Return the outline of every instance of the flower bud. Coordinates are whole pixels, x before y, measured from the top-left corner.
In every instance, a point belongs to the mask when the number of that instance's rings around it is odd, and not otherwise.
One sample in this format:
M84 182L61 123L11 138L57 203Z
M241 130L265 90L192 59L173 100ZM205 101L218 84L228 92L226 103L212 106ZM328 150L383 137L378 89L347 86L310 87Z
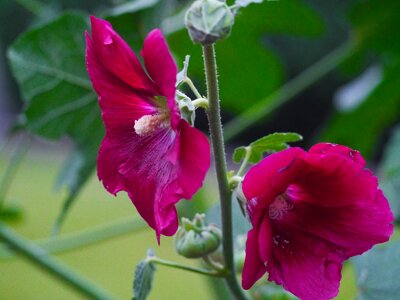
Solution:
M187 12L185 18L185 24L189 31L191 39L195 42L204 45L211 44L228 36L234 23L234 16L227 4L223 1L215 0L197 0L192 5Z
M221 232L216 226L212 225L205 226L204 221L205 215L196 214L195 218L191 221L182 217L182 225L179 229L175 241L175 246L179 254L187 258L198 258L208 254L216 250L219 246L221 242Z

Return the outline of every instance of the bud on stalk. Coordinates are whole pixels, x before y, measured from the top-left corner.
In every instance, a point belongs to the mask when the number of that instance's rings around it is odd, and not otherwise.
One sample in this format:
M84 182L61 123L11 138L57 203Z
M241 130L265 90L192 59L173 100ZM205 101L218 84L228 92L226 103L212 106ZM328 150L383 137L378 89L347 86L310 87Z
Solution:
M213 0L197 0L192 5L187 12L185 18L185 24L188 29L190 37L195 43L199 43L203 45L206 45L214 43L219 40L226 38L230 32L234 22L234 16L231 10L225 1Z
M175 241L175 246L178 253L183 256L187 258L199 258L209 254L214 251L218 248L221 242L221 231L214 225L210 225L206 226L204 223L205 214L196 214L195 218L191 221L185 218L182 218L182 225L179 229Z

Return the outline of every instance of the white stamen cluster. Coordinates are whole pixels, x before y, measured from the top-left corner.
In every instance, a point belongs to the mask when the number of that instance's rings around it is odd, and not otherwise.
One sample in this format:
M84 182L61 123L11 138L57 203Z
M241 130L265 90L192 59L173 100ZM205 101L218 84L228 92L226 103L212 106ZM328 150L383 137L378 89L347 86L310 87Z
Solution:
M167 114L163 113L156 113L158 114L150 115L145 115L143 116L139 119L135 121L134 128L135 132L140 136L147 136L151 134L160 129L165 128L169 126L169 117Z

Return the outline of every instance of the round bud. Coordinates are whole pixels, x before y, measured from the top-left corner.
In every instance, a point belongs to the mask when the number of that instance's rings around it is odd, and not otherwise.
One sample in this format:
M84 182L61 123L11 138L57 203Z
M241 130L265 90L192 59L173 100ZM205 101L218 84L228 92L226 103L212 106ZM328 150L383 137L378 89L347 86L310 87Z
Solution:
M219 246L221 242L222 235L220 230L216 227L212 225L206 226L204 224L204 215L196 215L193 221L186 219L182 218L182 225L179 229L175 239L175 246L178 253L183 256L187 258L198 258L207 255L216 250Z
M226 1L212 0L197 0L192 5L187 12L185 18L185 24L188 29L191 39L195 42L204 45L211 44L228 36L234 23L234 16L231 10L225 2Z

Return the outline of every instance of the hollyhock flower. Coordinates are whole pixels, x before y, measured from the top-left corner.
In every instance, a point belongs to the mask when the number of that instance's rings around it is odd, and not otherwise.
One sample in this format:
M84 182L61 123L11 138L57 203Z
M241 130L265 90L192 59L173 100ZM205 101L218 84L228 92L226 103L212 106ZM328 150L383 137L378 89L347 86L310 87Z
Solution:
M269 156L249 170L243 181L243 192L247 200L247 207L253 228L247 233L246 254L242 280L243 288L248 289L268 271L269 280L281 285L302 300L318 300L331 299L337 295L341 276L342 262L350 257L365 252L374 245L388 240L393 231L393 217L386 198L378 187L377 179L370 170L365 169L365 161L358 152L341 145L322 143L314 146L307 152L299 148L291 148Z
M208 139L198 130L190 126L188 122L181 118L175 99L175 88L177 69L161 31L156 29L148 34L141 52L144 62L144 68L134 53L107 21L91 17L92 37L86 32L86 60L88 73L98 97L106 132L99 151L97 172L106 189L114 195L120 191L126 191L140 214L156 232L159 241L160 235L173 235L179 227L175 205L182 198L190 199L200 187L210 164L210 153Z

